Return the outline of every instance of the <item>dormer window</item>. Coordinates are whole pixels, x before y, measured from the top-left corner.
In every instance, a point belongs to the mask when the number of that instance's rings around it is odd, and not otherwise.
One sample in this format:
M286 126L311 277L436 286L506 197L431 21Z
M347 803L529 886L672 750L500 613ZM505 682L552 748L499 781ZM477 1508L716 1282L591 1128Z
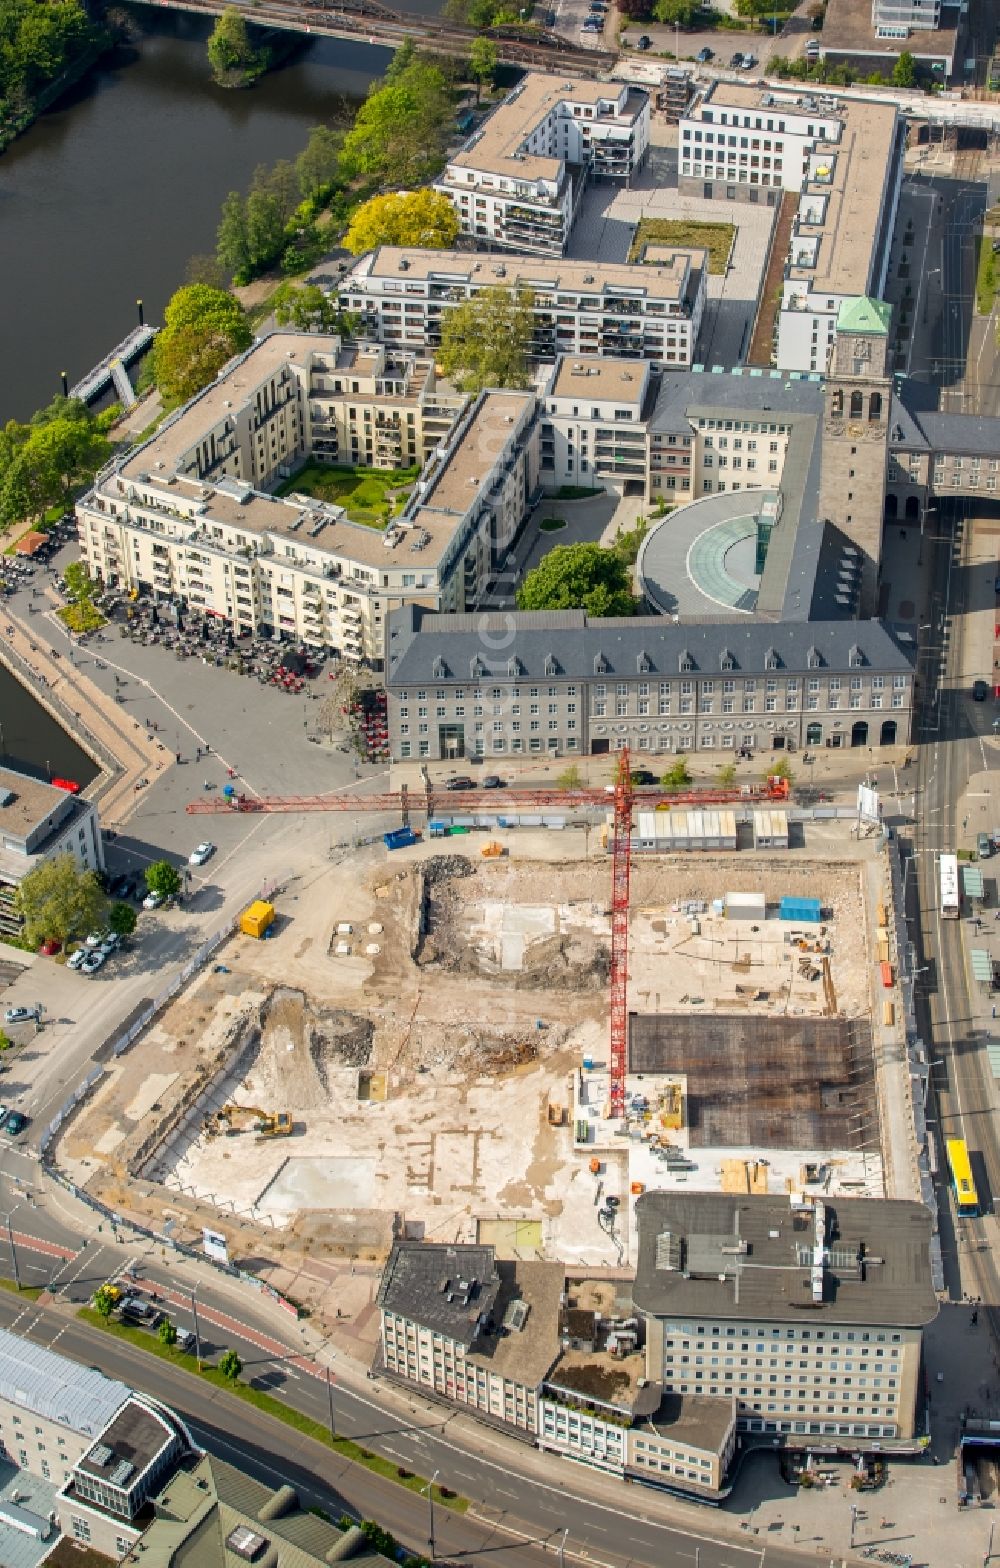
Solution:
M679 658L679 670L681 674L694 672L695 664L693 659L689 652L685 650L681 654Z
M818 669L821 665L821 657L814 645L808 650L806 662L809 669Z
M435 680L440 680L447 679L450 673L449 669L442 657L438 656L434 661L432 669L432 675Z
M780 662L777 653L773 648L769 648L765 654L764 663L765 670L778 670Z
M487 669L484 661L481 656L476 654L470 662L470 675L473 680L484 678L487 673Z
M858 645L853 645L849 651L848 660L849 668L859 668L863 666L864 662L864 657Z
M638 673L643 674L650 673L653 668L652 661L649 656L645 651L641 651L637 657L637 669Z
M610 673L610 665L603 653L599 653L595 656L594 663L594 671L595 675L601 675Z
M559 672L559 667L558 662L552 654L548 654L545 659L544 664L544 672L547 677L555 677Z
M727 649L723 649L720 660L720 667L723 672L730 672L736 670L736 661L734 655Z

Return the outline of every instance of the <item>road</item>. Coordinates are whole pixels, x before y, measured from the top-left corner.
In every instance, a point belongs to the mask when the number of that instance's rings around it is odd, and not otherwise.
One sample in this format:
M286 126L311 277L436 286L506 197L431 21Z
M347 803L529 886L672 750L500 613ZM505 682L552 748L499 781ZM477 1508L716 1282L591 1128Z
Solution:
M701 1568L797 1568L816 1557L777 1546L712 1540L710 1515L701 1528L684 1531L653 1523L639 1513L578 1497L568 1501L567 1489L520 1477L513 1467L463 1455L445 1435L450 1417L436 1418L431 1426L404 1422L369 1399L337 1391L337 1428L423 1476L439 1470L441 1481L477 1501L465 1517L439 1505L435 1510L436 1556L467 1561L483 1556L500 1568L535 1568L545 1555L554 1556L568 1524L565 1558L596 1564L696 1565ZM377 1519L413 1552L427 1549L427 1510L420 1498L222 1391L201 1383L182 1370L75 1320L62 1309L38 1308L0 1292L0 1324L162 1399L182 1416L200 1445L270 1485L293 1484L305 1505ZM325 1384L301 1377L288 1392L288 1401L324 1422L327 1414ZM623 1495L640 1511L644 1506L632 1492ZM253 1347L238 1347L251 1359Z

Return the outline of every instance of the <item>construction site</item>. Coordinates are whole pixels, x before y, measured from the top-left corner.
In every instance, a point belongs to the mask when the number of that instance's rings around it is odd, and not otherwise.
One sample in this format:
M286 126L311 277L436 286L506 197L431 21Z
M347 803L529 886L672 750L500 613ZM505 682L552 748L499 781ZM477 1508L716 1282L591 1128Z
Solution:
M633 1259L632 1200L646 1189L682 1184L735 1191L881 1193L883 1184L872 1015L880 932L869 890L877 846L854 839L846 822L823 822L792 850L639 855L632 862L626 905L625 1057L613 1051L611 1021L623 989L615 972L614 844L597 833L522 828L488 844L474 834L390 852L380 843L340 855L279 893L265 940L238 931L129 1052L117 1060L61 1140L58 1159L71 1178L113 1208L198 1245L205 1225L228 1234L232 1254L294 1269L297 1258L381 1262L395 1237L493 1243L499 1256L559 1258L574 1266L626 1265Z

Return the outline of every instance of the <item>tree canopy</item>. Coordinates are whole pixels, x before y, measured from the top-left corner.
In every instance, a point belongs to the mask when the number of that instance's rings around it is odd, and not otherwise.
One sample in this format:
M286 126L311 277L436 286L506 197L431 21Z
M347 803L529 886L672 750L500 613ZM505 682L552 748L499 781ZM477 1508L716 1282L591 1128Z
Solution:
M163 396L170 400L183 401L193 396L216 377L218 372L232 357L250 346L252 334L247 315L237 300L229 293L200 284L184 285L174 293L164 312L164 325L154 341L152 356L155 380Z
M149 865L145 874L146 885L150 892L158 893L167 898L175 896L181 888L181 877L173 865L168 860L160 860Z
M0 0L0 132L4 121L15 119L29 110L35 95L77 59L97 39L98 31L89 21L84 7L75 0L53 0L41 5L37 0Z
M483 85L493 83L498 65L499 58L496 44L491 40L480 36L472 41L469 52L469 70L477 84L477 99L480 94Z
M320 198L336 184L339 174L341 153L344 137L343 132L333 130L325 126L311 128L306 146L296 159L295 166L302 197L308 199Z
M390 67L382 86L374 84L343 141L342 164L346 173L368 177L390 186L414 187L442 166L447 129L452 121L452 97L442 70L411 52L401 68Z
M666 25L678 25L685 26L690 24L699 8L698 0L655 0L652 13L656 20Z
M71 488L92 476L111 450L94 417L80 401L59 397L36 413L27 426L11 420L0 432L0 522L10 524L40 517L47 509L64 501Z
M360 254L381 244L443 249L453 246L459 231L459 220L454 206L447 196L423 187L415 191L376 196L361 205L355 212L343 241L345 248L353 254Z
M914 86L916 81L916 63L913 54L908 51L902 51L898 57L892 71L892 84L897 87L906 88Z
M515 0L446 0L442 14L454 22L481 30L504 24L515 23L520 20L521 5ZM530 11L532 7L529 0L525 8Z
M577 544L552 548L533 571L528 573L517 593L518 609L533 610L582 608L593 617L629 616L635 611L635 603L631 589L631 574L620 554L596 544Z
M527 356L533 329L533 295L528 290L512 291L499 286L485 289L445 313L442 318L441 341L438 357L445 372L463 392L476 393L487 387L524 387L528 385Z
M297 284L289 280L280 285L271 297L270 302L278 325L290 325L301 331L319 331L353 337L357 329L358 317L342 310L335 295L329 295L317 284Z
M106 909L106 899L94 872L81 869L74 855L67 852L45 862L26 875L17 889L18 906L25 925L25 935L33 945L51 939L65 945L67 941L81 938L103 922Z
M260 74L266 66L266 52L257 48L251 40L247 24L241 11L235 6L228 6L219 17L208 40L207 49L209 61L216 81L222 86L235 86L244 85Z

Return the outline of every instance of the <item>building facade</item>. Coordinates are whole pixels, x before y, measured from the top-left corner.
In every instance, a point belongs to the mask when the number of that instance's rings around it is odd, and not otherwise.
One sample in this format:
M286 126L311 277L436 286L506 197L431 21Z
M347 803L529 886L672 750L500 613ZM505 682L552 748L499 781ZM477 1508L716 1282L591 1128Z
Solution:
M882 296L902 179L905 124L895 104L716 82L697 99L681 123L680 187L710 198L777 204L782 194L799 195L792 223L773 360L780 370L825 371L831 355L839 310L844 302L859 296Z
M381 246L361 257L339 282L340 304L359 319L359 333L404 349L439 347L443 314L485 289L500 288L530 297L534 326L529 355L540 361L552 361L561 353L650 360L655 367L681 369L693 363L706 299L707 259L704 250L675 248L662 262L640 266L509 256L482 256L467 252Z
M0 768L0 934L19 935L24 925L17 904L17 890L24 878L37 867L61 855L71 854L82 870L100 872L104 867L103 843L96 807L79 795L33 778L17 769Z
M633 85L615 82L604 83L531 73L525 76L448 164L434 187L454 203L462 232L484 248L505 248L529 255L560 256L564 251L587 178L627 184L645 160L649 144L650 108L648 93Z
M828 1203L794 1194L790 1198L655 1192L636 1200L639 1246L634 1298L647 1324L647 1373L675 1393L734 1400L741 1432L770 1435L789 1446L919 1450L923 1431L921 1383L922 1333L939 1309L930 1273L931 1213L919 1203L851 1198Z
M387 680L390 748L394 760L545 755L556 757L607 753L627 746L636 753L665 755L693 750L728 752L745 748L766 752L790 746L843 748L906 743L910 735L914 698L914 655L878 622L672 624L657 617L591 621L582 610L438 616L408 605L391 619Z

